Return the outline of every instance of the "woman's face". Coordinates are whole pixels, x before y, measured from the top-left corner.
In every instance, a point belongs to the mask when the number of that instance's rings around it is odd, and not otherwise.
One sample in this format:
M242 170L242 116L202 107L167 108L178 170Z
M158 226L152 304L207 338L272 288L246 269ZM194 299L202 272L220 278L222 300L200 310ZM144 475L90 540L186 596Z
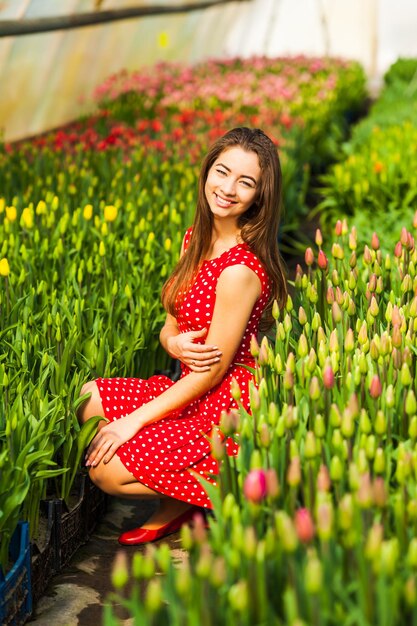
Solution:
M256 200L260 185L261 171L257 154L243 150L240 146L234 146L222 152L209 170L205 186L205 194L211 211L215 218L235 218L236 222L238 218L248 210Z

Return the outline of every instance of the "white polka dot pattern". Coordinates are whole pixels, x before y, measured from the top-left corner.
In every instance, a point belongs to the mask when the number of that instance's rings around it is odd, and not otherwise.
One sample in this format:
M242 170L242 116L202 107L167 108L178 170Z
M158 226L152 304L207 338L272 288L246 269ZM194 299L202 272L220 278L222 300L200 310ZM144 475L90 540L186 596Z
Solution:
M236 403L231 396L230 387L233 377L237 380L241 389L241 402L249 410L249 383L252 379L251 373L236 363L254 366L254 361L250 353L250 338L258 333L259 321L269 296L269 283L265 270L257 258L244 243L235 246L215 259L204 262L193 285L184 298L177 314L177 322L181 332L209 327L213 313L217 281L222 271L231 265L244 264L253 270L261 279L262 293L254 307L240 346L222 382L186 408L144 428L133 438L120 447L117 453L126 467L139 482L160 493L203 507L211 508L211 503L204 489L189 470L191 470L213 482L218 471L217 461L210 455L210 444L206 437L210 435L213 425L218 425L222 411L236 408ZM96 379L106 417L113 421L128 414L165 391L173 382L165 376L157 375L146 380L134 378ZM231 440L227 440L227 451L229 455L237 454L238 445ZM192 233L190 228L185 235L185 249ZM190 370L182 365L182 376L187 376Z

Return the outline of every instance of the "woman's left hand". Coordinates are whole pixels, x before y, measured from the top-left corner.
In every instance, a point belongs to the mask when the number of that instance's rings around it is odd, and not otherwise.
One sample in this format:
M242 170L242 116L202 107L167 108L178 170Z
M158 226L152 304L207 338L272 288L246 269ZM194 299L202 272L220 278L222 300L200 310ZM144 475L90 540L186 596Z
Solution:
M129 415L109 423L100 429L91 442L86 453L86 467L96 467L102 461L107 464L114 455L119 447L134 436L140 430L140 426L138 418L132 419L133 415Z

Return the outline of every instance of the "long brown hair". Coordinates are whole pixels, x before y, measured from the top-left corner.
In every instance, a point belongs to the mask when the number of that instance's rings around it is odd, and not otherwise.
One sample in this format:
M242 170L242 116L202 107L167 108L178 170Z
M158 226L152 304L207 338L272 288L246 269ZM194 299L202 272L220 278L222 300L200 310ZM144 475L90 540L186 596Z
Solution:
M262 130L242 127L232 129L212 145L202 164L199 180L198 196L192 234L186 252L181 258L162 290L162 301L165 308L171 315L176 315L176 304L179 297L188 290L202 262L209 252L213 225L213 217L205 193L205 186L210 168L223 152L233 147L239 147L248 152L253 152L257 154L261 171L260 183L256 200L248 210L239 218L240 236L262 263L271 282L271 297L265 310L263 328L269 327L272 322L272 303L276 299L281 309L287 300L287 288L284 267L278 248L278 232L282 202L282 177L280 163L276 147L271 140Z

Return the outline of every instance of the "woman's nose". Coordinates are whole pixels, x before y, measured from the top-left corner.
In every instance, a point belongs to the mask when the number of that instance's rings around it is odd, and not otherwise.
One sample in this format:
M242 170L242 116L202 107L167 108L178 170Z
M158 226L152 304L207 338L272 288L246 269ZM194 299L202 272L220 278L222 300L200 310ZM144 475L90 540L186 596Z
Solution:
M234 196L236 192L236 188L235 181L231 178L229 177L223 181L221 187L222 192L226 195L230 196Z

